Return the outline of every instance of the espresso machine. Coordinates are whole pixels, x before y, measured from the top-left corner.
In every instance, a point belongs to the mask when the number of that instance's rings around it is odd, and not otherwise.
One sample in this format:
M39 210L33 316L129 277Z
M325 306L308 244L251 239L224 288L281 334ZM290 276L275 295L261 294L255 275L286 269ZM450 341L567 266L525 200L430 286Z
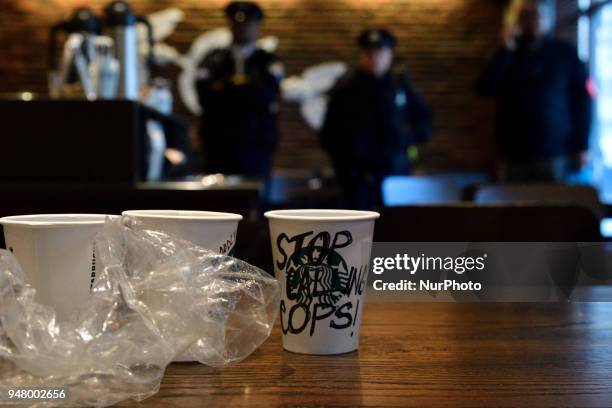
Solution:
M124 154L124 173L118 177L126 181L129 173L137 181L160 181L167 170L166 149L172 149L175 140L186 139L186 127L172 118L172 96L169 84L161 79L148 80L153 58L153 34L151 25L146 19L135 14L129 3L125 1L113 1L103 8L99 17L89 8L79 8L65 20L51 27L49 39L49 50L50 86L53 79L57 80L58 93L51 92L52 99L62 99L48 102L42 110L32 104L10 106L16 110L12 117L36 116L46 123L59 112L70 112L70 120L59 123L55 133L60 134L64 141L57 146L68 146L75 151L84 151L88 142L81 140L83 134L103 140L106 148L110 139L116 142L107 152L110 157L112 149ZM53 160L66 164L73 156L68 149L56 151ZM184 158L177 159L178 150L174 147L172 166L184 165ZM117 132L123 132L123 140L107 137ZM87 168L86 161L75 163L75 168ZM55 56L58 49L64 49L61 58ZM63 174L61 178L70 178L74 172L70 169L69 175ZM30 135L40 134L40 130L33 128ZM57 177L64 167L56 168ZM55 144L43 151L53 151ZM61 156L66 160L56 160Z
M50 83L73 84L83 80L84 70L94 57L94 39L101 34L101 28L99 19L91 9L86 7L81 7L76 9L70 16L58 23L52 26L49 33L48 52L48 63L50 74ZM57 52L59 45L60 35L64 35L66 38L61 61L57 56ZM74 58L78 52L78 58Z
M113 1L104 8L104 34L113 39L115 50L115 55L119 62L119 82L118 97L121 98L134 100L138 99L141 81L139 77L139 60L137 23L142 23L146 28L147 36L147 40L149 44L149 55L144 64L150 65L151 61L151 55L153 48L153 38L152 27L146 18L135 15L129 3L125 1Z
M129 3L124 1L113 1L104 8L101 19L90 8L79 8L68 18L53 26L49 35L49 84L52 97L84 95L87 99L120 99L137 100L140 95L140 87L143 81L140 74L143 63L148 71L152 60L153 40L152 27L146 18L135 15ZM141 62L139 51L139 42L137 24L142 24L145 29L149 56ZM55 52L59 49L60 32L65 35L62 58L58 59Z

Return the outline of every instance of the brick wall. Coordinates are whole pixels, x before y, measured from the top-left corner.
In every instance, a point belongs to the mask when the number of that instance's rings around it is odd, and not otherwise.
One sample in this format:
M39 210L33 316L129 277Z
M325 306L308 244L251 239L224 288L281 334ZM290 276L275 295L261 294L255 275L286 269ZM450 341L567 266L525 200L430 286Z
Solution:
M388 27L395 31L399 39L398 55L408 67L415 86L425 97L434 112L434 136L421 153L420 169L465 169L486 168L491 165L494 150L492 125L493 107L491 102L479 100L473 93L473 83L497 42L500 20L499 1L486 0L261 0L268 14L263 32L280 38L280 53L285 61L287 74L297 74L309 65L332 60L344 60L352 63L355 59L354 38L361 29L371 25ZM48 27L76 6L86 4L99 11L107 1L93 0L0 0L0 92L27 90L42 92L46 91L46 67L45 52ZM301 120L297 106L284 103L281 116L282 140L276 160L276 168L322 168L330 165L318 145L316 136ZM224 22L220 9L226 2L219 0L136 0L132 3L138 13L146 13L172 6L178 7L186 12L186 18L168 42L184 53L192 41L201 31L221 26ZM184 107L177 106L178 112L184 112Z

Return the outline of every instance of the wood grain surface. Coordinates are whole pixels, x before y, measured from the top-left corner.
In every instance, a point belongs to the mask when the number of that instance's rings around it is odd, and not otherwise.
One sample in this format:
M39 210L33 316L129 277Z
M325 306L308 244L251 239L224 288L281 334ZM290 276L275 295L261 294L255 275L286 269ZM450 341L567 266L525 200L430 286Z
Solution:
M612 407L612 303L540 304L468 303L395 303L370 302L366 306L362 330L361 346L358 352L337 356L306 356L283 351L278 325L267 342L246 360L231 367L216 369L193 363L174 363L168 368L159 394L140 403L125 403L121 406L172 407L412 407L566 407Z

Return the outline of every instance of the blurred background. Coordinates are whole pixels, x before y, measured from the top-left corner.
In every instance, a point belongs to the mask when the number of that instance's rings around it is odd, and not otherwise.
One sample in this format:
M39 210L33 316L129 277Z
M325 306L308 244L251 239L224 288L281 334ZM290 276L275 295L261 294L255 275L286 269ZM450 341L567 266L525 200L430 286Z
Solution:
M288 0L279 1L261 0L268 17L263 26L263 34L279 37L278 54L282 57L287 74L299 74L307 67L327 61L356 61L354 39L364 27L383 26L393 30L398 40L397 55L407 66L413 81L434 112L434 135L421 153L417 168L424 171L494 169L493 102L479 99L475 94L473 84L497 46L506 0L352 0L348 1ZM1 91L5 93L27 91L37 93L47 93L47 47L49 28L81 5L100 11L108 1L58 0L3 0L0 15L0 65ZM599 158L597 177L607 201L612 201L612 186L606 187L603 173L612 163L612 151L606 155L606 135L611 109L606 91L604 66L610 61L611 34L609 21L610 7L597 0L551 0L556 20L556 34L576 45L582 58L589 64L592 76L599 82L599 106L593 137L593 153ZM281 138L274 164L275 171L329 168L327 157L319 147L316 136L300 117L298 104L283 103L280 118ZM172 7L183 10L184 16L174 33L163 41L185 54L196 37L205 31L224 26L226 21L221 8L228 2L220 0L135 1L131 2L135 11L144 15ZM191 121L195 121L179 98L175 98L175 110ZM170 80L175 92L179 68L169 69L162 75ZM579 11L592 11L581 15Z
M278 52L284 62L286 75L297 75L310 66L329 61L355 62L357 58L354 39L363 28L383 26L393 30L398 39L397 56L407 65L413 82L434 110L434 136L423 152L418 167L425 170L472 169L492 169L494 149L493 121L494 111L490 101L479 100L474 91L474 82L497 46L502 17L502 2L485 0L354 0L348 1L288 0L276 1L264 0L259 2L267 15L261 33L279 38ZM78 7L85 5L97 11L102 10L109 1L59 0L3 0L0 15L0 35L2 39L0 64L1 92L29 91L39 93L47 93L47 45L49 28ZM320 148L315 132L306 125L299 112L299 104L283 102L280 112L281 137L274 165L275 170L308 170L329 168L330 164L324 151ZM199 34L226 25L223 8L228 2L221 0L177 0L173 1L132 1L133 10L144 16L170 7L180 8L185 14L174 33L163 41L185 54ZM179 96L175 98L175 110L196 125L197 121L184 106ZM162 75L171 81L175 95L180 68L169 68ZM567 1L559 3L560 13L567 15L577 11Z
M92 30L116 40L125 38L121 10L109 10L108 0L0 0L0 119L5 127L1 133L4 156L0 161L4 201L3 214L80 209L114 212L134 206L229 210L255 215L273 207L346 207L329 152L322 146L318 131L325 113L321 106L340 74L359 64L360 52L355 39L367 28L387 29L393 34L395 63L408 76L411 88L423 100L430 113L431 131L426 141L410 152L410 174L381 182L382 199L369 207L391 207L476 202L490 197L478 189L500 181L496 117L498 100L479 96L475 85L499 48L507 46L519 17L522 1L486 0L262 0L257 3L265 13L260 32L261 46L273 52L282 68L273 74L283 79L279 86L278 138L269 173L261 177L206 170L203 166L198 99L193 83L202 76L201 62L207 52L223 42L224 32L216 32L239 14L228 14L226 0L135 0L128 3L135 18L139 78L135 95L116 93L106 97L100 89L88 92L76 68L64 64L73 31L61 23L76 18L75 11L86 8L100 19L100 26ZM586 69L585 90L593 102L588 140L588 156L561 181L538 183L535 190L495 193L489 202L588 202L602 224L604 235L610 234L606 220L612 198L612 2L605 0L548 0L536 2L550 23L550 36L571 45ZM581 190L554 190L559 186L579 185ZM153 33L150 43L143 21L148 21ZM313 67L322 68L313 75L307 75ZM101 49L109 45L99 41L95 46ZM116 55L123 68L125 56Z

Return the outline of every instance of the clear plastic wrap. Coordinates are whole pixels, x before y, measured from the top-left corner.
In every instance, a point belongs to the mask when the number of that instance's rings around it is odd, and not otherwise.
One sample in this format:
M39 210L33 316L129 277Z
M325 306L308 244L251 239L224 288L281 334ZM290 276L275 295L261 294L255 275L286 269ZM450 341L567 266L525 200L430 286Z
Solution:
M67 406L107 406L126 399L142 400L157 392L166 367L175 357L187 350L203 364L220 366L239 361L249 355L269 336L277 313L280 293L278 282L270 275L240 260L211 252L160 232L145 229L138 221L128 217L107 219L103 232L96 239L96 252L101 271L92 287L91 302L81 310L76 311L70 321L57 323L53 309L33 302L35 290L25 282L23 274L14 256L9 251L0 251L0 388L67 387L69 399L59 404Z

